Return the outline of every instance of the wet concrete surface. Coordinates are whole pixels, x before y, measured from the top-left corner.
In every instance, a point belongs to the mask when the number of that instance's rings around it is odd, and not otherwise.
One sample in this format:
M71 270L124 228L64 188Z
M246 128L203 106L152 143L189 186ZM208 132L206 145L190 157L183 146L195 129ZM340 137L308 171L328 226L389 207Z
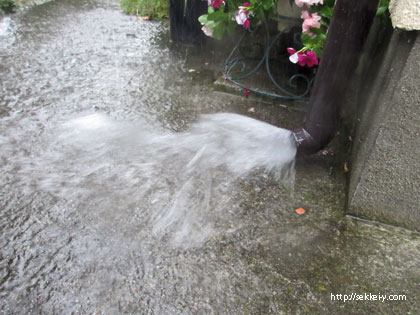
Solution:
M201 113L234 112L250 116L284 128L292 128L302 121L302 112L283 108L263 100L232 95L215 90L213 83L218 77L216 54L190 47L181 48L169 43L168 26L164 23L148 22L122 14L116 2L105 0L56 1L2 18L0 38L1 95L0 104L1 119L0 238L0 311L5 314L367 314L416 314L420 308L420 239L418 234L392 227L359 221L345 216L346 175L343 171L344 158L338 153L297 159L295 186L283 185L270 176L251 175L240 180L226 207L225 216L211 217L217 227L211 238L198 246L174 246L166 239L153 235L147 213L139 212L144 201L136 196L135 186L123 187L124 178L109 177L121 185L108 192L111 183L98 183L88 176L81 184L95 187L95 196L77 194L70 183L61 183L68 195L57 194L42 184L42 173L27 174L26 169L45 170L45 174L57 174L46 162L34 166L45 151L61 147L57 138L62 121L82 115L100 113L121 121L144 120L152 126L174 132L184 131ZM374 295L406 295L403 301L374 301ZM301 207L307 211L299 216L294 210Z

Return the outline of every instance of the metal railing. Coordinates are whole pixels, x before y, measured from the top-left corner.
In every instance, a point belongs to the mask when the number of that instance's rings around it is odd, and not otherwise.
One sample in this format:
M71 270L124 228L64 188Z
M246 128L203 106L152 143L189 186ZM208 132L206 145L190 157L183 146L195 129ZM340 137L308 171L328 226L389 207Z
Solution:
M271 52L275 44L286 34L290 33L293 27L288 28L278 32L274 37L270 35L269 27L267 21L259 26L266 29L258 31L265 33L265 41L263 50L263 54L255 66L255 58L245 56L241 49L241 47L246 37L257 30L245 30L229 55L225 62L223 73L224 79L242 88L248 92L252 92L258 94L274 98L290 100L303 100L308 99L310 94L315 75L315 68L310 74L303 74L299 73L293 74L284 82L279 82L273 74L271 62L275 59L283 59L279 61L285 63L290 63L287 55L281 55L277 58L273 57ZM264 67L267 76L274 88L274 92L269 91L265 91L260 88L248 86L244 80L251 77L259 71L264 71ZM297 32L293 38L295 45L301 45L300 40L297 35L301 35ZM278 16L278 18L293 20L300 23L300 19ZM254 65L250 68L248 63L254 59Z

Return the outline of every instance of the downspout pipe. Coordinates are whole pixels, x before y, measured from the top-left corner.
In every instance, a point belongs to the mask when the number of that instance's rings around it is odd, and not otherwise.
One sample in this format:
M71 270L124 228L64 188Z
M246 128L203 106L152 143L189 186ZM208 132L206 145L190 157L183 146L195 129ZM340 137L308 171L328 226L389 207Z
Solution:
M339 116L345 93L349 86L351 78L356 68L371 25L375 16L379 0L337 0L335 6L329 29L325 46L310 98L308 111L305 117L303 126L293 130L299 153L308 154L313 154L325 147L335 135L338 125Z
M189 44L199 44L204 41L205 35L201 29L201 25L198 20L199 16L207 13L208 7L207 1L199 0L168 0L169 11L170 29L171 40L176 43Z

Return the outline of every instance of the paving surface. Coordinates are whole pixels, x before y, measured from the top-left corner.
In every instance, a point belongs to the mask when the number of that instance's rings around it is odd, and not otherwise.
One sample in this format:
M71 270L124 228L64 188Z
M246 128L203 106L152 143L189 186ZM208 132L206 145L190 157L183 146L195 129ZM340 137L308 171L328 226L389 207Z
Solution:
M89 156L91 165L80 164L86 154L101 153L101 142L64 156L68 142L60 142L61 123L87 114L100 113L118 121L144 121L172 132L184 131L202 113L233 112L249 116L285 128L296 127L302 120L302 110L286 109L275 102L221 92L213 84L220 74L211 64L215 55L192 48L176 49L168 43L167 25L124 16L114 1L92 0L88 1L57 1L2 19L0 125L1 134L0 223L0 310L5 314L344 314L417 314L420 307L420 236L405 230L361 221L345 216L346 175L344 171L345 156L340 136L325 152L314 156L297 158L295 184L287 186L257 172L239 180L222 216L209 210L208 218L213 222L213 235L199 246L172 246L169 233L157 238L150 225L152 198L157 190L142 198L139 193L142 183L135 182L133 160L128 156L119 161L122 152L112 151L108 161L100 154ZM189 208L186 217L202 213ZM305 214L296 214L296 208L306 209ZM106 161L101 167L94 161ZM59 186L47 184L61 182Z

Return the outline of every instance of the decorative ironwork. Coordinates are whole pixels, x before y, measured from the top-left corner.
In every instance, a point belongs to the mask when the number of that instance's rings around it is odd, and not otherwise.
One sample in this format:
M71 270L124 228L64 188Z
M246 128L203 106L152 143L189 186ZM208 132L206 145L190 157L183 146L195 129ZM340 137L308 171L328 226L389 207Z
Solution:
M291 100L301 100L309 97L315 74L315 70L308 74L298 73L292 75L285 81L283 86L275 79L271 68L271 64L275 58L272 57L271 51L277 42L286 34L293 33L294 26L279 32L271 39L269 27L267 23L263 23L265 30L265 42L262 48L262 56L255 66L250 70L247 69L247 62L254 60L254 64L257 58L245 55L241 47L246 36L257 30L244 30L244 32L226 60L223 72L223 78L247 91L275 98ZM256 74L264 65L267 74L271 82L277 90L275 92L263 91L262 89L250 87L244 83L239 82ZM294 33L293 40L295 47L301 44L298 38L299 33ZM287 55L283 55L283 62L290 64ZM300 22L300 19L279 16L279 18L296 20ZM300 81L299 87L296 82ZM287 54L285 47L283 51ZM262 46L257 43L256 46Z

